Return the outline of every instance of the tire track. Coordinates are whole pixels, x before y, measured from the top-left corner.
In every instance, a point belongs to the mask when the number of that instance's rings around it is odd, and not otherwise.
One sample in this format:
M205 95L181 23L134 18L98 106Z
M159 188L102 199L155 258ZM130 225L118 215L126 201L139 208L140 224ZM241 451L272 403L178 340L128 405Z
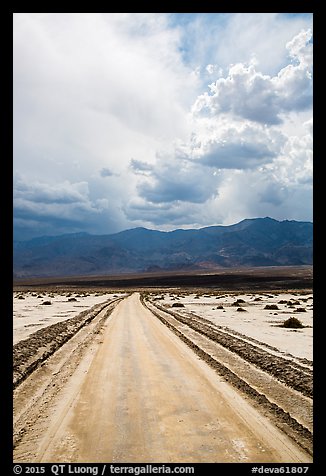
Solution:
M312 432L305 426L300 423L297 419L293 417L276 403L268 399L265 394L260 392L237 374L221 362L212 357L210 354L194 342L192 336L188 337L171 322L164 314L172 317L183 324L186 324L190 328L198 332L194 325L189 325L188 320L174 312L167 310L156 304L150 301L150 307L142 295L142 302L158 319L170 329L198 355L202 359L206 362L220 375L224 377L227 381L254 401L260 408L268 412L278 427L284 431L290 436L305 450L312 455L313 437ZM210 335L205 335L209 332L200 332L204 329L200 328L199 333L210 338L213 342L220 343L215 339L211 339ZM231 351L236 352L234 344ZM224 338L222 343L226 344ZM223 345L230 350L227 345Z
M78 332L82 328L89 323L106 307L112 304L116 305L122 298L118 298L114 300L108 300L102 303L95 305L72 318L54 324L38 330L26 339L20 341L13 346L13 387L14 389L23 381L49 357Z
M313 374L311 369L289 360L270 353L257 346L245 341L226 332L213 328L210 322L201 317L193 315L185 317L158 304L153 304L156 308L172 316L180 322L190 327L196 331L221 345L240 356L240 357L271 375L288 386L298 391L311 399L313 395Z

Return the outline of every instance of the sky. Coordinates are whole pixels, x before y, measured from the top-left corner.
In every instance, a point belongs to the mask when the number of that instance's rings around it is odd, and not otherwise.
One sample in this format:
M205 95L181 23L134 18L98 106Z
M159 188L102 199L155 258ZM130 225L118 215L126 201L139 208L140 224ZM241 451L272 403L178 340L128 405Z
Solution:
M236 223L244 219L269 216L278 220L312 221L313 124L312 117L313 15L308 13L289 14L274 13L13 13L13 174L14 240L24 240L37 236L81 232L108 234L139 226L166 231Z

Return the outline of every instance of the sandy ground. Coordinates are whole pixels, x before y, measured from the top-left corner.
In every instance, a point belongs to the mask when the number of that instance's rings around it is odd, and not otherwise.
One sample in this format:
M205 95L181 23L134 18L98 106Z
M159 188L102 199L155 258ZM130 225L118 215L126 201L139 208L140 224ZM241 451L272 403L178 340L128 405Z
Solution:
M55 323L60 322L72 317L94 305L124 294L119 293L104 293L100 292L90 293L67 292L66 294L49 292L30 292L14 292L13 299L13 342L14 344L21 340L25 339L35 331ZM50 302L50 305L44 305L43 302Z
M154 297L159 297L158 302L170 308L176 302L184 303L185 309L179 308L175 310L184 315L193 314L206 318L215 324L229 330L238 332L276 348L282 353L304 359L313 360L313 294L303 292L290 292L242 294L238 293L185 294L179 293L165 293ZM292 315L300 320L305 327L301 329L287 329L279 326ZM265 309L266 305L275 305L279 308L275 310ZM237 312L238 307L242 308L247 312ZM236 305L232 305L238 300L245 301Z
M201 359L147 308L140 301L138 293L134 293L117 305L110 315L104 310L56 352L39 368L23 381L15 391L14 400L15 428L15 442L14 461L19 462L274 462L311 462L311 456L275 425L246 398Z

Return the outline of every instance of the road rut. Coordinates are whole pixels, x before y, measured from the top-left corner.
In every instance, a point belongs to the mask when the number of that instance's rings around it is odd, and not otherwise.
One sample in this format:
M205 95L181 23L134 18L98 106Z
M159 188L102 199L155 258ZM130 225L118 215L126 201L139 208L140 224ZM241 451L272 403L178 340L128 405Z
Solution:
M141 304L139 294L135 293L117 305L104 326L101 340L85 368L81 367L69 384L61 389L53 406L43 433L38 436L34 455L34 462L140 462L144 463L221 462L311 462L311 457L263 416L230 385L219 376L184 343ZM18 444L15 460L20 461Z

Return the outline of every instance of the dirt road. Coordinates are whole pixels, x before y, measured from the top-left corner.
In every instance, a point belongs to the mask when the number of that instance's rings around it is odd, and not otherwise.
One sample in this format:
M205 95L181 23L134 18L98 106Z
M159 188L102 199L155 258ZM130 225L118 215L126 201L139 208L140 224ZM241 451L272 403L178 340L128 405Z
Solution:
M36 462L203 462L310 462L312 458L275 427L219 376L146 308L141 304L138 293L134 293L118 305L104 325L100 340L91 347L68 382L58 392L55 401L49 402L48 414L41 433L35 428L25 429L25 436L15 450L14 461L26 461L26 454Z

